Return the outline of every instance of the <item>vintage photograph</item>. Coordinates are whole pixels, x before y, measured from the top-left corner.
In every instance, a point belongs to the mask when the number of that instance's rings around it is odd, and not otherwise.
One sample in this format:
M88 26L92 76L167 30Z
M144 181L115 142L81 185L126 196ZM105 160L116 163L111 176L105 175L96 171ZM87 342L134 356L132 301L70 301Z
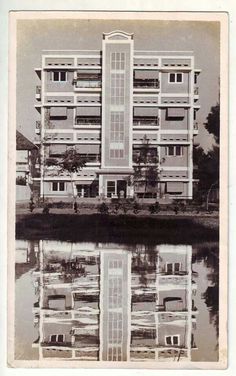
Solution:
M221 65L227 63L227 18L219 14L181 14L143 13L11 12L10 17L12 34L10 43L11 91L9 95L10 119L10 139L15 150L15 158L11 161L14 175L10 189L15 193L11 198L15 221L15 239L11 239L10 276L11 290L9 362L16 367L82 367L185 368L225 368L227 360L226 330L226 285L227 255L227 217L225 207L227 203L225 172L227 168L227 87Z

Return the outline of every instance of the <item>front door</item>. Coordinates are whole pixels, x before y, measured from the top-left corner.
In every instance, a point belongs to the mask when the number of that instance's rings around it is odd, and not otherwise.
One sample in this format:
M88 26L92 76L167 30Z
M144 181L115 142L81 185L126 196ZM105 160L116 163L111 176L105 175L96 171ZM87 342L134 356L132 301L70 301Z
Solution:
M117 180L117 196L120 198L126 198L127 184L128 183L124 180Z

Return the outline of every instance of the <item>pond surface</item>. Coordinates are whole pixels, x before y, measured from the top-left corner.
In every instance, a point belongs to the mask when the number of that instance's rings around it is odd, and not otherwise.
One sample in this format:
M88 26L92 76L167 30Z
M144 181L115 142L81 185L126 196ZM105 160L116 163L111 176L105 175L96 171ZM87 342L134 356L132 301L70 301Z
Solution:
M194 245L174 245L168 244L148 245L124 245L112 243L76 243L46 240L35 241L16 240L16 295L15 318L15 358L22 360L43 360L116 361L143 361L147 362L172 361L218 361L218 243L209 243Z

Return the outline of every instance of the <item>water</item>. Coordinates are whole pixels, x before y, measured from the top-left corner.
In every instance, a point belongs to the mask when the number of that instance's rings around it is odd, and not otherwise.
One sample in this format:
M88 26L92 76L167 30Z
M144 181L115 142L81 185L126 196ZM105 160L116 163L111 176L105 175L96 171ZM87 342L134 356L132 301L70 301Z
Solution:
M137 245L123 245L112 243L75 243L44 240L38 241L29 241L17 240L16 245L16 288L15 329L15 358L22 360L63 360L67 359L85 361L143 361L147 362L174 361L218 361L218 246L215 242L196 245L181 245L161 244L153 246Z

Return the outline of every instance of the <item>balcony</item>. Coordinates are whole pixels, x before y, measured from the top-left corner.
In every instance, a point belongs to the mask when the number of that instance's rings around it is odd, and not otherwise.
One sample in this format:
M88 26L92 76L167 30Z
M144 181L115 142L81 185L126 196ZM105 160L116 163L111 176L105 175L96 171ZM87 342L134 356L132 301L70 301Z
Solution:
M94 116L92 117L85 116L87 117L82 117L80 116L75 118L75 126L79 126L81 127L86 126L90 127L91 126L97 126L101 125L101 119L102 118Z
M86 165L87 163L91 164L96 163L96 164L101 162L101 158L100 154L81 154L81 157L85 159L86 161Z
M199 87L194 87L194 95L199 95Z
M195 86L194 89L194 101L197 101L199 98L199 87Z
M159 125L159 118L157 117L134 117L133 120L133 126L136 127L158 127Z
M87 75L83 74L85 75L76 76L78 77L72 81L74 82L72 82L76 90L77 89L94 89L101 88L102 84L102 76L99 74Z
M198 134L199 128L198 122L194 122L193 128L193 132L194 134Z
M36 124L35 133L39 135L41 131L41 121L36 121Z
M155 164L155 166L158 162L158 158L157 156L153 156L149 155L145 157L141 156L142 155L133 154L132 158L133 164L138 164L142 165L147 166L151 164Z
M36 86L36 90L35 95L36 100L41 100L41 86Z
M133 84L134 88L139 89L159 89L160 87L160 83L158 79L134 79Z

